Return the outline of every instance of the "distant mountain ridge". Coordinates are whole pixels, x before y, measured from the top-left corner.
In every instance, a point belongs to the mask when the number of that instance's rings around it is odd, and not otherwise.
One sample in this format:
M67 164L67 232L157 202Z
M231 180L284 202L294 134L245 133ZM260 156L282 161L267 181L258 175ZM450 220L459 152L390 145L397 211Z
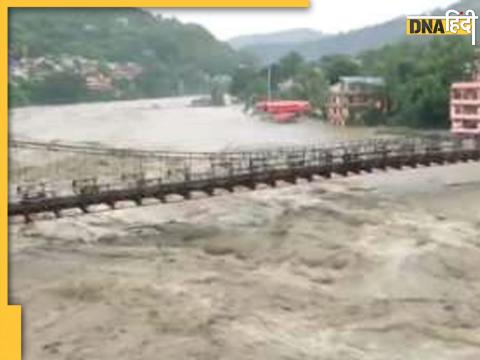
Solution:
M233 48L238 49L252 45L269 44L279 44L301 42L314 41L326 36L323 32L306 28L299 28L297 29L293 29L268 33L247 35L238 36L233 38L228 41Z
M229 42L232 46L250 53L257 57L262 63L266 64L274 62L293 51L297 52L305 58L309 60L317 60L323 56L335 54L341 54L354 55L362 51L378 48L385 45L408 39L405 37L405 15L382 23L343 33L332 35L325 35L321 36L317 39L300 40L292 39L284 41L266 41L269 35L275 37L279 33L265 34L258 36L254 35L241 37L240 45L237 37ZM480 0L464 0L453 4L447 8L439 9L435 9L429 12L430 14L443 15L449 9L465 10L473 8L479 16L480 12ZM426 41L426 38L409 38L413 41ZM479 30L480 26L477 26L477 35ZM288 34L288 30L281 32ZM310 32L316 33L315 29ZM480 41L479 36L476 41ZM237 44L232 44L233 40Z

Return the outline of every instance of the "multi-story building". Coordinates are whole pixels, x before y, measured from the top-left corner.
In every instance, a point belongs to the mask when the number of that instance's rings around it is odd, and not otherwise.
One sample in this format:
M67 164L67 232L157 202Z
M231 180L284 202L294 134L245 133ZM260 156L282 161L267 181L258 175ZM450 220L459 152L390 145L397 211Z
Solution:
M474 65L474 69L473 76L471 81L453 83L451 87L450 106L451 129L454 134L465 136L480 136L480 57L478 51Z
M111 74L112 78L117 79L125 79L131 81L135 80L142 72L143 71L142 67L134 63L129 62L129 63L120 64L116 63L112 66L111 70Z
M85 79L87 88L92 91L103 92L108 92L112 90L113 90L112 80L110 77L106 76L99 72L97 73L88 75Z
M371 113L376 112L381 113L385 113L387 109L387 102L384 79L379 77L350 76L348 77L341 77L338 83L334 84L330 89L329 97L326 108L326 113L328 121L332 124L342 126L360 124L369 121L363 117Z

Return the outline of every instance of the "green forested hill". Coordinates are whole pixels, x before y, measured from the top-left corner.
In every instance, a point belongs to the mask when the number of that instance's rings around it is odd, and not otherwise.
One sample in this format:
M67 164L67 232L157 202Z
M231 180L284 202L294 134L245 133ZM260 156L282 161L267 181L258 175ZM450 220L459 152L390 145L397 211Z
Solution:
M132 61L145 64L154 62L172 66L193 66L213 74L228 72L238 61L237 55L227 44L219 42L208 32L200 26L188 24L182 24L175 20L156 17L142 10L113 8L85 9L15 9L10 11L10 47L29 57L68 54L120 62Z
M10 28L9 48L11 63L11 99L14 104L57 103L97 100L107 100L111 98L129 98L152 97L203 92L208 91L209 82L216 76L228 74L246 59L228 45L215 39L207 30L197 25L181 23L174 19L166 19L141 9L123 8L79 8L75 9L59 8L18 8L10 10L9 24ZM86 85L86 77L93 75L97 79L112 77L113 87L110 92L106 91L93 93ZM116 79L112 76L112 69L121 68L123 64L133 64L142 70L136 78ZM67 65L74 62L74 70ZM72 84L77 84L78 88L72 90ZM49 74L48 69L53 69Z

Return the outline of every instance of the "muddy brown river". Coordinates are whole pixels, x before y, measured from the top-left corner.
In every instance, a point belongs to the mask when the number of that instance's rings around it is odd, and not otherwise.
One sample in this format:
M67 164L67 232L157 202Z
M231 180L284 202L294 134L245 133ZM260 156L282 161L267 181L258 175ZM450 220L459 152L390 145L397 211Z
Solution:
M365 128L350 129L330 127L318 121L306 119L297 123L279 125L244 113L242 105L215 108L207 107L189 107L192 97L155 100L146 100L78 105L32 107L14 110L9 121L11 133L14 137L38 139L48 141L54 140L98 143L120 147L124 146L183 151L217 151L259 147L315 144L337 140L345 140L372 136L375 131Z
M477 360L480 356L480 166L476 162L447 166L385 172L299 184L161 205L155 203L139 208L127 203L121 210L37 221L31 224L15 223L10 225L11 302L24 305L24 359L208 359L406 360ZM68 106L15 109L10 118L11 133L18 138L88 142L107 145L203 151L325 142L376 136L373 129L335 129L312 119L289 125L277 125L244 115L240 107L214 108L188 108L186 98Z

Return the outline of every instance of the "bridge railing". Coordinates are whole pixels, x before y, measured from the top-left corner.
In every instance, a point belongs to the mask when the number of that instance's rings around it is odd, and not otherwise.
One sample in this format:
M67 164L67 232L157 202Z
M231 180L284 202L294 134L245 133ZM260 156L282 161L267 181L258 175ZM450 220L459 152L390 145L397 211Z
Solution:
M88 177L56 180L51 179L16 185L10 188L17 189L10 196L11 201L30 201L44 197L51 197L68 194L80 196L114 189L121 190L190 182L247 176L253 180L263 178L265 174L280 171L293 173L308 168L326 169L348 165L353 169L367 163L381 167L396 159L398 164L408 165L410 159L422 157L431 158L435 155L441 155L445 158L451 155L459 156L463 153L480 150L479 140L448 138L437 139L423 138L396 138L394 139L372 139L319 146L294 147L245 152L216 153L186 154L188 161L176 163L176 167L169 168L160 176L151 176L144 171L126 172L120 167L117 172L108 177ZM67 148L81 151L84 147L71 145ZM142 158L149 159L144 151L140 151ZM38 142L27 146L41 146ZM172 160L162 156L161 161ZM178 154L173 160L182 158ZM56 147L54 151L63 151ZM199 161L192 161L193 157Z

